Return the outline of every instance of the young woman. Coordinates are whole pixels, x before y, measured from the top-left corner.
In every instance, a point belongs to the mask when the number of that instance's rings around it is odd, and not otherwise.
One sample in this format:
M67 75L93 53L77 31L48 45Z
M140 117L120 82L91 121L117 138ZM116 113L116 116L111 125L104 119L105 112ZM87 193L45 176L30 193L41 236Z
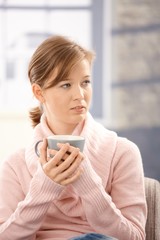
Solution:
M144 179L142 162L139 150L135 144L124 138L119 137L115 132L108 130L94 120L89 112L92 93L91 69L94 56L92 52L85 49L69 39L62 36L54 36L47 39L37 48L30 62L28 73L34 95L40 105L30 111L30 116L34 128L33 141L26 149L21 149L8 157L3 163L0 174L0 240L26 240L41 239L45 240L52 239L58 240L71 239L106 239L133 240L145 240L146 206L144 188ZM46 138L51 135L81 135L86 139L83 153L78 149L68 144L58 144L59 150L48 150ZM35 143L43 138L39 158L35 152Z

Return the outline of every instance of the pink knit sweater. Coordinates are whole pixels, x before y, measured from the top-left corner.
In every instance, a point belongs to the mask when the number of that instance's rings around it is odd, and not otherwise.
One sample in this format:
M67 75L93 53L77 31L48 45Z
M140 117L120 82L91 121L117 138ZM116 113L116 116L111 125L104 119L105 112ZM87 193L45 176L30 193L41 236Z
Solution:
M86 138L84 152L85 158L82 164L84 170L82 176L74 183L65 187L55 183L44 174L34 150L34 145L36 141L53 134L48 128L45 120L45 116L42 116L40 124L35 128L33 143L25 149L20 150L7 158L3 163L0 174L0 240L27 240L40 239L47 240L49 239L62 240L77 236L83 233L95 232L113 236L121 240L145 240L146 206L144 189L142 160L139 151L136 145L128 140L117 136L115 132L107 130L102 126L94 121L89 113L84 126L78 125L73 134L80 134Z

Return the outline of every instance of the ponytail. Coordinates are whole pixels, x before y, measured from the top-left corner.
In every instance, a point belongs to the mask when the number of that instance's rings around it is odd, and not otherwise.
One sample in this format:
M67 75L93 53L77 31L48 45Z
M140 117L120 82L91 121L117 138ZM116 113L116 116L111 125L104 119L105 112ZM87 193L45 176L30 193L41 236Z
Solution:
M32 126L33 128L40 123L40 119L43 113L42 107L40 106L36 106L38 107L31 108L31 110L29 112L29 117L31 120Z

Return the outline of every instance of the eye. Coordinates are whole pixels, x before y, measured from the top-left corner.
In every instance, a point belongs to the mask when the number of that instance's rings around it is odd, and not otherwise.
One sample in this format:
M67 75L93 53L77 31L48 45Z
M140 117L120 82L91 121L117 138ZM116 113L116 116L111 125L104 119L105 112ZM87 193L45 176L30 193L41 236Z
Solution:
M70 87L72 85L70 83L66 83L60 86L65 89Z
M89 80L84 80L82 83L83 86L87 86L91 84L91 81Z

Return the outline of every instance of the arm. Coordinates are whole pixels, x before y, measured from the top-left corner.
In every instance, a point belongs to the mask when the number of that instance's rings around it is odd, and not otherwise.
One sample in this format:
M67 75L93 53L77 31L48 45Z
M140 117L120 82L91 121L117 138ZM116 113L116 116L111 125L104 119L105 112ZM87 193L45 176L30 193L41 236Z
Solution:
M22 187L16 174L12 167L8 163L4 163L1 170L0 179L0 192L2 193L0 196L0 240L10 240L8 239L16 240L31 240L35 239L36 233L40 227L50 205L54 198L58 196L61 191L63 187L55 183L46 176L40 166L30 182L28 193L25 196L22 190ZM22 171L24 171L25 166L23 166Z
M103 188L102 182L100 178L93 169L88 159L85 159L83 163L83 168L84 172L81 177L75 182L73 184L82 199L83 207L88 221L95 231L104 234L109 235L116 237L120 240L145 240L145 233L146 207L144 191L143 174L142 164L141 161L141 157L137 148L133 143L129 143L129 148L121 153L121 155L115 154L112 165L111 169L113 176L112 176L110 192L109 193ZM121 148L125 149L123 144L123 146L119 146L120 150Z

